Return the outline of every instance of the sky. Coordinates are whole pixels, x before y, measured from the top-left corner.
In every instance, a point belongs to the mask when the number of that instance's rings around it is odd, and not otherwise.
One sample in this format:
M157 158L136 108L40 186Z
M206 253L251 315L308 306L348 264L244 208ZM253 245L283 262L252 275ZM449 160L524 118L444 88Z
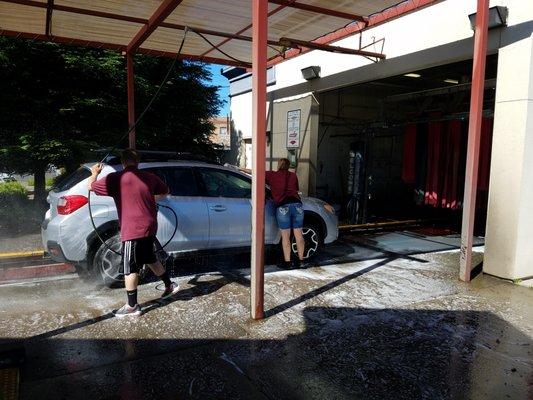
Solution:
M226 66L214 64L210 64L209 68L212 74L211 84L215 86L220 86L218 93L220 97L225 103L221 108L219 112L219 116L225 116L229 114L229 82L225 77L221 75L220 70Z

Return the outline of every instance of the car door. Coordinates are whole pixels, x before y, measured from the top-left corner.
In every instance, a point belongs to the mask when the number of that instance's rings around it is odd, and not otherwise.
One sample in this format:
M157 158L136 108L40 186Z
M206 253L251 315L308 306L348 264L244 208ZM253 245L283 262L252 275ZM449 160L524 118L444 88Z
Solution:
M170 191L170 195L157 203L171 208L176 214L178 222L176 233L164 250L168 252L180 252L207 249L209 237L209 217L206 202L200 194L200 189L195 175L191 167L168 167L150 168L146 170L156 174L166 183ZM172 211L160 206L158 214L158 230L157 237L163 246L171 237L175 227L175 218Z
M274 202L269 188L267 187L266 191L265 214L265 242L268 244L274 244L279 242L281 235L277 224L276 213L276 207Z
M248 246L251 241L251 182L243 176L223 169L211 168L196 168L197 172L203 188L209 216L209 248L218 248Z

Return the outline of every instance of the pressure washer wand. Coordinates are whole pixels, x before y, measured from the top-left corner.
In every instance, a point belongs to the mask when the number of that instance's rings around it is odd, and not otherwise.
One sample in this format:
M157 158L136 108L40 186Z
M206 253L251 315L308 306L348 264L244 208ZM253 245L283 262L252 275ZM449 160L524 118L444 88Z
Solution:
M176 63L181 54L187 35L189 28L185 26L183 37L177 54L157 90L152 97L147 105L136 120L120 138L108 153L103 158L98 164L105 164L107 157L113 153L117 149L119 145L135 128L150 108L158 96L173 70ZM89 188L88 193L88 207L90 220L95 233L98 238L107 249L118 255L123 255L120 253L111 248L103 239L99 233L94 221L91 206L91 191ZM158 206L170 209L175 217L175 228L173 233L167 243L161 247L163 248L169 244L173 238L177 230L178 220L176 213L172 208L158 204Z

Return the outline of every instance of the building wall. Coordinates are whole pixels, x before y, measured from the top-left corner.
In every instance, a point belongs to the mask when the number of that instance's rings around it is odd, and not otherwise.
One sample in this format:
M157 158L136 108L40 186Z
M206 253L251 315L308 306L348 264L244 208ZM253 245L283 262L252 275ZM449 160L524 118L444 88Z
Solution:
M271 100L279 100L312 92L316 93L409 72L413 70L426 68L472 58L473 35L468 16L476 11L476 0L447 0L368 30L359 35L354 35L331 44L353 48L358 48L360 35L362 46L370 45L369 50L380 51L387 55L387 59L376 64L363 57L330 53L321 51L313 51L278 64L272 71L275 75L267 89ZM231 97L231 110L235 133L244 139L252 137L252 110L251 77L239 80L239 94ZM508 6L510 10L510 25L518 26L533 18L526 12L522 12L529 2L522 0L492 0L490 4ZM301 69L313 65L321 66L321 78L307 82L301 76ZM501 46L501 36L499 30L490 32L489 48L493 53Z
M533 84L533 39L531 35L533 22L529 21L513 32L506 32L502 37L502 47L499 52L498 71L491 167L491 173L484 270L491 274L510 279L533 278ZM533 17L533 2L523 2L520 8L515 8L510 17L510 22L515 21L518 15Z
M300 147L295 150L298 161L295 170L299 178L300 190L304 195L314 195L316 184L317 145L318 123L318 104L315 98L311 95L305 95L305 96L293 99L288 99L281 101L275 101L271 108L273 112L269 121L268 131L270 132L269 141L267 148L267 159L266 170L276 170L277 162L280 158L289 158L287 147L287 112L294 110L300 110Z
M215 128L213 133L210 138L211 142L219 146L224 150L231 150L231 136L230 120L228 116L219 116L211 119L211 123L212 122Z

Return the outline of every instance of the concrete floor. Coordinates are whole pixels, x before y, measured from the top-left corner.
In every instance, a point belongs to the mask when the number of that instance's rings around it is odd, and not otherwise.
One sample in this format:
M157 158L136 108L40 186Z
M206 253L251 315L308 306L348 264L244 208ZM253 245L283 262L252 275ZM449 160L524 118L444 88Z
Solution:
M126 321L113 318L110 312L124 302L124 291L101 288L74 278L28 284L0 286L0 338L5 341L23 338L28 358L22 368L21 399L434 399L533 399L533 290L481 274L469 286L457 280L458 251L454 250L417 254L421 248L404 248L397 233L342 241L329 249L320 262L325 266L285 272L268 266L265 286L267 318L256 323L249 319L249 283L246 270L238 267L246 258L213 258L194 271L198 275L189 275L188 266L182 264L180 269L182 289L174 299L164 302L152 301L158 296L157 283L143 284L139 295L146 312L141 318Z

